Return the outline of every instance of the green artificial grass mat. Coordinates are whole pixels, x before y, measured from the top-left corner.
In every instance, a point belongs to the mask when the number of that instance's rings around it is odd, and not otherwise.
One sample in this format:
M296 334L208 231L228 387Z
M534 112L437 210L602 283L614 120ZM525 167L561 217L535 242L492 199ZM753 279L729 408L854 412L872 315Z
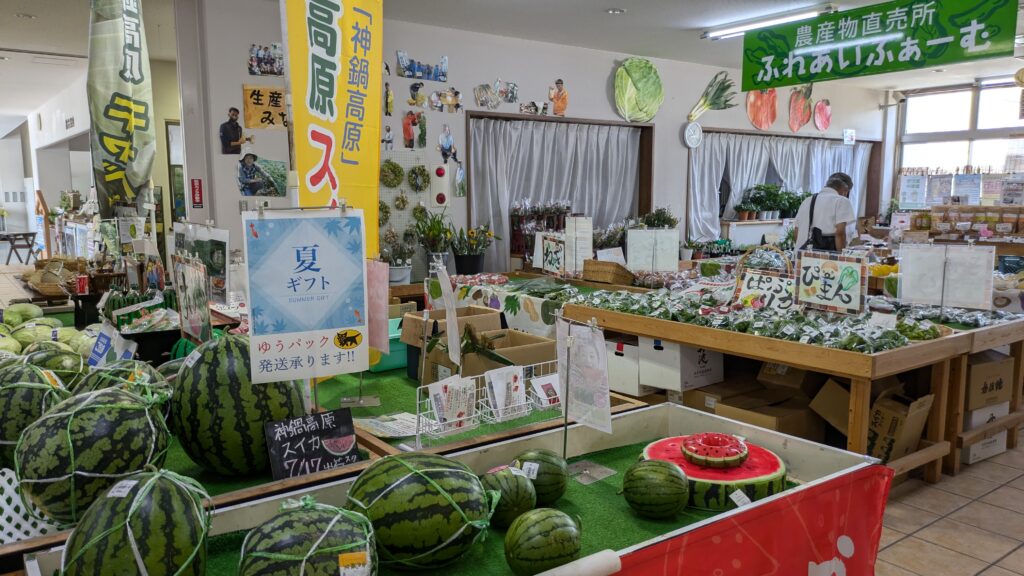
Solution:
M63 326L68 327L75 327L75 318L73 312L62 312L64 313L46 314L45 317L51 318L56 318L62 322Z
M553 507L579 519L582 529L582 557L605 549L620 550L683 527L712 517L715 513L690 509L671 520L654 520L641 518L634 514L622 496L617 493L621 487L624 472L636 462L646 443L641 443L588 454L569 461L587 460L615 470L616 474L587 486L571 479L566 493ZM504 531L490 527L485 540L478 544L459 561L442 569L446 576L512 574L504 559ZM209 574L226 575L236 574L244 532L238 532L210 538L208 570ZM378 573L382 575L409 573L384 567Z

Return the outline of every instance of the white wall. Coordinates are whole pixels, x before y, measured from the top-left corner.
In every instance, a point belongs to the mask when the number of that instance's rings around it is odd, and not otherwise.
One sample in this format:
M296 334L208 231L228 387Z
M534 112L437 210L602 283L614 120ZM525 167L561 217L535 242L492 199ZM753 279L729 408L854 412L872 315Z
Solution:
M83 75L28 116L29 131L33 149L44 147L57 142L63 141L89 131L90 121L87 92L87 77ZM65 122L70 119L74 119L74 126L68 129Z

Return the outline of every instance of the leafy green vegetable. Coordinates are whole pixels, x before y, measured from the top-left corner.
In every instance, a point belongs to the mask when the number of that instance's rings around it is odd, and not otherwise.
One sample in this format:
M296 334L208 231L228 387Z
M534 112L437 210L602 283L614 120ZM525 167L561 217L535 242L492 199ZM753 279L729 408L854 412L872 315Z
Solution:
M652 119L657 113L664 100L663 87L657 70L653 64L647 59L633 57L625 60L615 73L615 100L618 113L629 122L646 122Z

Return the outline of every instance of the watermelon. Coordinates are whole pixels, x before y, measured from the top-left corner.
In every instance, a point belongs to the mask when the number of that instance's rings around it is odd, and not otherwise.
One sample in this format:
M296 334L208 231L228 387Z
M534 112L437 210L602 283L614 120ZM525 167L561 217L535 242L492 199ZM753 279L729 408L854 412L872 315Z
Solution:
M248 533L242 546L239 576L338 575L340 567L342 574L363 574L371 576L377 573L377 556L373 528L368 519L360 513L317 503L308 497L298 501L288 501L278 514Z
M89 507L68 539L62 558L63 576L89 576L105 574L132 574L147 573L151 575L202 576L206 574L206 538L210 523L203 502L209 498L198 481L165 470L140 472L121 480Z
M501 496L491 520L493 527L506 528L521 514L534 508L537 500L536 492L532 482L520 471L507 466L503 466L492 470L481 476L481 481L486 489L500 492Z
M167 448L168 436L165 424L152 403L133 393L118 389L106 389L86 394L73 396L59 403L23 431L15 452L16 469L23 494L47 516L60 523L74 523L80 520L88 506L119 480L162 462Z
M745 443L750 454L741 465L731 468L718 468L702 467L689 462L682 453L681 446L686 436L664 438L646 446L641 457L646 460L663 460L674 463L681 468L689 483L689 495L688 506L704 510L721 511L737 507L730 494L741 490L752 502L782 492L786 487L786 468L784 462L773 452L751 443Z
M161 374L168 382L173 382L177 377L179 371L184 362L185 358L179 358L164 363L157 367L157 372Z
M15 353L10 352L2 350L0 350L0 369L10 366L22 363L22 357ZM0 342L2 342L2 338L0 338Z
M23 351L23 347L20 341L10 335L0 334L0 351L5 353L17 355Z
M44 340L42 341L32 342L24 348L21 352L24 355L32 354L37 352L46 351L71 352L75 351L73 347L67 344L61 342L49 340Z
M50 384L51 380L44 371L44 370L34 365L21 363L19 359L19 363L6 366L0 369L0 386L16 383L31 383Z
M88 368L83 358L76 353L52 350L44 350L29 354L24 357L24 362L55 373L67 387L72 388Z
M12 329L13 331L13 327L20 325L25 321L25 318L15 312L10 311L6 309L4 309L0 311L0 317L3 321L3 325L8 328L8 335Z
M532 480L537 496L537 505L544 506L552 504L562 496L566 489L569 475L566 461L552 451L544 449L532 449L519 454L510 466L521 470Z
M38 306L30 303L17 303L11 304L1 312L4 323L11 325L16 325L16 323L9 321L9 316L13 314L25 320L33 319L42 317L44 313L42 309Z
M195 350L179 371L170 404L171 426L187 454L197 463L207 469L224 476L264 472L269 466L263 423L304 415L304 397L300 384L293 382L255 384L251 382L249 339L244 336L231 335L207 342Z
M40 317L36 318L27 319L22 323L16 326L16 330L19 328L26 328L40 326L45 326L51 328L51 329L60 328L64 326L62 321L57 318L51 317Z
M23 347L38 341L57 341L67 343L79 333L74 328L52 327L44 325L34 324L30 322L17 328L12 334L11 337L17 340Z
M748 457L749 451L744 441L730 434L708 432L684 436L681 445L683 456L690 462L698 466L718 468L730 468L742 464Z
M581 550L581 535L579 525L568 515L558 510L550 508L541 508L524 513L518 517L509 528L505 536L504 543L505 558L509 566L517 576L527 576L553 569L573 561L579 557Z
M0 467L13 468L15 448L19 438L24 429L52 407L67 398L69 394L63 386L54 386L49 383L16 382L0 385Z
M121 360L88 372L72 390L76 395L106 388L117 387L123 388L145 397L151 396L163 404L171 395L171 387L159 372L153 368L146 362L134 360Z
M388 456L376 461L363 471L349 490L347 508L363 513L372 523L382 563L396 565L401 568L435 569L461 558L486 532L492 512L491 500L498 495L488 493L478 477L464 464L439 455L415 453Z
M622 492L628 504L638 515L650 518L670 518L675 516L685 508L688 502L689 488L686 476L678 466L672 463L660 460L645 460L633 464L624 475Z

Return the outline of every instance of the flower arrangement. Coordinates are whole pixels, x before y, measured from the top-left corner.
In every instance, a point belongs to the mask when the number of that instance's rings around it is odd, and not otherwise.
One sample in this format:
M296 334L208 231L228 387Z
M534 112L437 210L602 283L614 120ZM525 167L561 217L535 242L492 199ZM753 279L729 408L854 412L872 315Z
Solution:
M673 228L677 227L679 223L679 219L674 216L667 208L660 207L642 217L641 221L647 228Z
M593 246L595 250L623 247L625 243L625 223L620 222L612 225L603 230L597 228L593 234Z
M451 247L453 235L453 228L448 221L444 211L440 213L427 213L425 217L416 221L415 230L419 244L429 253L445 253Z
M490 227L489 221L487 224L467 229L461 229L454 235L451 247L453 251L456 255L483 255L495 239L501 239L496 237Z
M408 183L411 189L415 192L423 192L429 188L430 184L430 175L427 169L424 165L418 165L409 169L407 177Z
M388 159L381 165L380 174L380 182L386 187L391 188L395 188L400 185L402 181L405 177L405 173L403 169L396 161Z
M390 220L391 212L390 207L388 203L380 199L378 209L379 226L383 226L387 225Z
M401 210L405 210L408 205L409 201L407 196L404 191L401 191L399 195L395 198L394 203L396 209Z
M415 248L411 242L407 242L405 233L401 238L393 227L389 227L382 237L382 241L384 248L382 255L389 263L392 267L401 266L410 266L412 257L415 252Z
M413 208L412 212L412 216L414 220L418 222L426 219L428 215L427 209L421 203Z

